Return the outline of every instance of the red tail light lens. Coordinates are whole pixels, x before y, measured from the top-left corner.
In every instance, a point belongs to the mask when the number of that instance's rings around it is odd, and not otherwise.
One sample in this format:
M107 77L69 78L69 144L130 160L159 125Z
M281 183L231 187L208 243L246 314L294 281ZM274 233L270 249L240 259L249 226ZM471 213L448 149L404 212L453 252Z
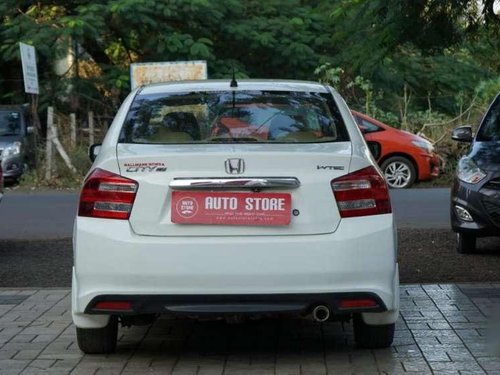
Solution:
M344 218L383 214L391 213L391 207L388 189L385 181L376 169L372 166L365 168L333 180L331 184L339 210L341 217Z
M97 168L89 175L84 184L80 197L78 216L115 219L128 220L130 215L135 198L138 186L136 181L126 178L108 171Z
M344 309L351 308L365 308L376 307L379 305L378 304L375 300L371 299L344 299L340 301L339 307Z
M130 302L122 301L100 301L95 305L93 309L96 310L107 310L126 311L132 311L132 306Z

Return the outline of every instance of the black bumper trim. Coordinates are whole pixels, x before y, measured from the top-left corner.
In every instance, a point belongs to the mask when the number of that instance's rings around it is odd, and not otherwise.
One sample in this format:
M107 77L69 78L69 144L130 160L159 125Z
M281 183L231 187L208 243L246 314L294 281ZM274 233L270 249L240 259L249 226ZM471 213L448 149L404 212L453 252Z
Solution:
M380 296L370 292L351 292L349 293L311 293L289 294L254 294L236 295L232 294L204 295L101 295L93 298L86 308L85 313L90 314L136 315L143 314L197 315L211 315L215 316L226 315L290 314L303 315L310 313L313 308L318 305L325 305L329 307L332 314L347 314L355 312L379 312L388 311ZM94 308L99 301L126 301L131 303L132 311L103 310ZM342 299L371 299L377 301L377 306L372 307L352 308L344 309L339 306Z

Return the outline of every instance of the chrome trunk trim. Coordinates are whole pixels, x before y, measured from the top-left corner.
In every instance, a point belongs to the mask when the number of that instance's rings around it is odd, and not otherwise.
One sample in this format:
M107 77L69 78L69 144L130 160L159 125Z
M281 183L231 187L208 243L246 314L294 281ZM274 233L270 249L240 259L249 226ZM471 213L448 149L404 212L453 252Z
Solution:
M248 177L244 178L175 178L170 182L169 187L174 190L190 190L213 189L264 189L271 188L294 189L298 188L301 185L299 180L294 177Z

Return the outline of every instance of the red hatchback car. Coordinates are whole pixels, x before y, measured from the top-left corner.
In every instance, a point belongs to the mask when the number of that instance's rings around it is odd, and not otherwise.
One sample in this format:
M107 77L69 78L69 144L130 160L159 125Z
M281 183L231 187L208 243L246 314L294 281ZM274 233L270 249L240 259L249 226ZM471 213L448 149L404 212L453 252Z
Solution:
M379 150L377 160L383 172L388 185L392 188L407 188L417 181L424 181L429 180L439 175L440 160L434 149L433 145L426 139L406 131L398 130L368 116L358 112L352 111L354 117L365 136L366 141Z

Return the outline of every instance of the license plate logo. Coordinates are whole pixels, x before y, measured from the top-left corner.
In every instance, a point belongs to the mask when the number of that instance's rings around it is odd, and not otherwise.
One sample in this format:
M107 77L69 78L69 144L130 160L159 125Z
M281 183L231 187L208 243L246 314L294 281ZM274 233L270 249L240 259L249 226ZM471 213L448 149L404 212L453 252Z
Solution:
M176 205L175 204L176 213L180 216L184 218L188 219L194 216L195 216L198 211L198 204L196 199L191 197L186 197L179 199Z
M237 225L266 226L282 226L289 225L291 220L291 195L282 193L238 193L216 192L185 192L173 191L172 196L171 222L179 224Z

